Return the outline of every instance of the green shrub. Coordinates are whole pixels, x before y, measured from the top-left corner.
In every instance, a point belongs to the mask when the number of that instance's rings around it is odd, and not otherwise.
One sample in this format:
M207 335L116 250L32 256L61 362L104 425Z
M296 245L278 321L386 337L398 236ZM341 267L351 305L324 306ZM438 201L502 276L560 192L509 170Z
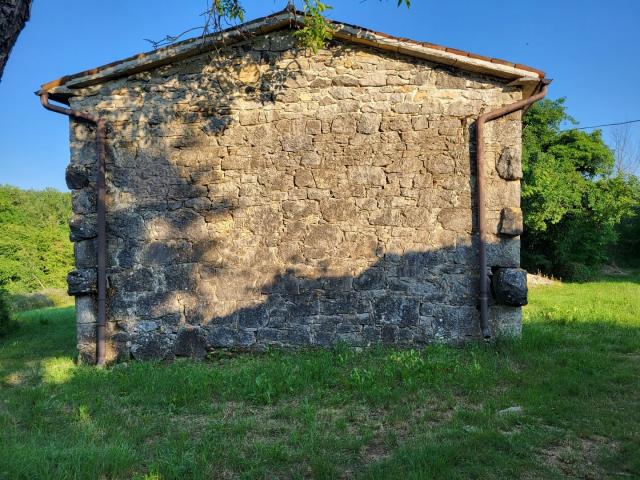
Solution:
M69 230L68 221L71 215L71 195L51 189L39 190L24 190L6 185L0 187L0 256L0 281L10 293L32 292L50 288L66 288L66 274L73 269L73 247L69 239Z
M11 307L14 312L20 312L44 308L51 307L58 307L67 306L73 303L73 297L70 297L64 289L51 288L31 293L19 293L10 295L10 301Z
M573 281L581 283L591 281L598 277L599 271L599 265L585 265L584 263L570 262L569 263L563 264L561 269L559 269L557 273L563 278L569 279Z
M637 248L637 224L631 220L639 207L640 191L638 178L616 170L613 153L606 145L599 130L588 132L563 129L563 122L576 123L566 112L563 99L543 101L532 106L523 119L523 153L522 206L526 231L522 237L522 265L530 271L541 271L561 278L582 281L592 278L593 272L611 259L610 252L622 244L628 244L628 249Z
M12 329L13 325L9 303L8 295L5 289L0 285L0 336L4 336Z
M617 228L617 232L619 240L617 245L613 249L613 255L616 261L622 265L636 267L640 267L640 206L635 209L634 214L624 219Z

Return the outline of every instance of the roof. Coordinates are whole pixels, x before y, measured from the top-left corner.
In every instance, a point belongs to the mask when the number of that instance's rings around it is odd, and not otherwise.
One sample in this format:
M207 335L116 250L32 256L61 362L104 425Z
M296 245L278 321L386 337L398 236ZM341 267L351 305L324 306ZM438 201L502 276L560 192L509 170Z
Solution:
M298 11L285 9L285 10L210 35L190 39L148 52L139 54L98 67L62 77L42 85L41 90L49 92L54 99L65 102L78 89L100 84L105 82L162 66L209 51L224 45L229 45L243 41L252 36L257 36L285 28L293 28L302 25L304 21L304 14ZM462 70L486 74L513 81L526 82L540 82L545 76L544 72L528 66L426 42L397 37L358 26L336 21L328 20L334 28L334 38L393 52L399 53L458 68Z

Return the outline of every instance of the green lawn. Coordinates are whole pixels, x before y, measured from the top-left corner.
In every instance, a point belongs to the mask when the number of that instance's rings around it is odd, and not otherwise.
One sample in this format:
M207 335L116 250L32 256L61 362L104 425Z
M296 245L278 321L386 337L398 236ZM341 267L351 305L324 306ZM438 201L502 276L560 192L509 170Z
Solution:
M371 478L375 479L478 478L640 478L640 276L586 283L533 288L521 341L454 348L434 345L421 352L384 350L358 352L340 348L333 351L275 352L262 355L220 356L205 363L178 361L168 364L132 363L101 370L74 365L74 329L72 308L53 308L20 314L20 330L0 342L0 479L103 478Z

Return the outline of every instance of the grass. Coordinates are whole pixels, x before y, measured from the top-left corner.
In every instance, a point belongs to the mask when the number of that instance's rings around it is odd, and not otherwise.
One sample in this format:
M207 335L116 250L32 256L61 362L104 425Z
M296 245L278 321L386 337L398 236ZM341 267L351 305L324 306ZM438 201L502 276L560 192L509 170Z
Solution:
M16 293L10 294L10 299L11 307L14 312L21 312L55 306L58 307L72 305L74 300L67 293L65 289L50 288L28 293Z
M262 355L219 356L207 362L131 363L102 370L74 365L74 328L72 308L51 308L19 314L20 329L0 343L0 478L122 478L155 479L192 478L319 478L414 479L437 478L640 478L640 276L581 284L564 284L533 288L530 306L526 307L523 340L462 347L430 346L423 351L369 350L358 352L340 347L332 351L272 352Z

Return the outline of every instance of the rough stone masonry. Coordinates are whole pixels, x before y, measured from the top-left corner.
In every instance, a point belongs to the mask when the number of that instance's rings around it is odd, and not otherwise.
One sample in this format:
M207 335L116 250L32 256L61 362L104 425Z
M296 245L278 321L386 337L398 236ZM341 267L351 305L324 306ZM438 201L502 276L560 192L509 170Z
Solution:
M78 91L69 99L73 109L95 113L108 122L107 197L108 284L108 358L168 359L180 356L200 357L217 348L260 350L272 346L327 346L340 342L356 346L387 344L419 346L438 341L458 343L480 336L477 305L478 276L474 212L473 125L479 114L523 98L522 88L505 80L371 47L335 40L315 54L297 49L290 30L280 30ZM487 203L490 231L489 262L497 290L490 311L494 331L503 334L520 334L520 305L526 302L526 277L519 271L521 123L519 112L487 125ZM76 270L69 275L69 290L76 298L79 349L82 360L91 361L95 354L95 157L95 134L89 125L71 121L71 159L66 178L73 195L72 239L75 243Z

